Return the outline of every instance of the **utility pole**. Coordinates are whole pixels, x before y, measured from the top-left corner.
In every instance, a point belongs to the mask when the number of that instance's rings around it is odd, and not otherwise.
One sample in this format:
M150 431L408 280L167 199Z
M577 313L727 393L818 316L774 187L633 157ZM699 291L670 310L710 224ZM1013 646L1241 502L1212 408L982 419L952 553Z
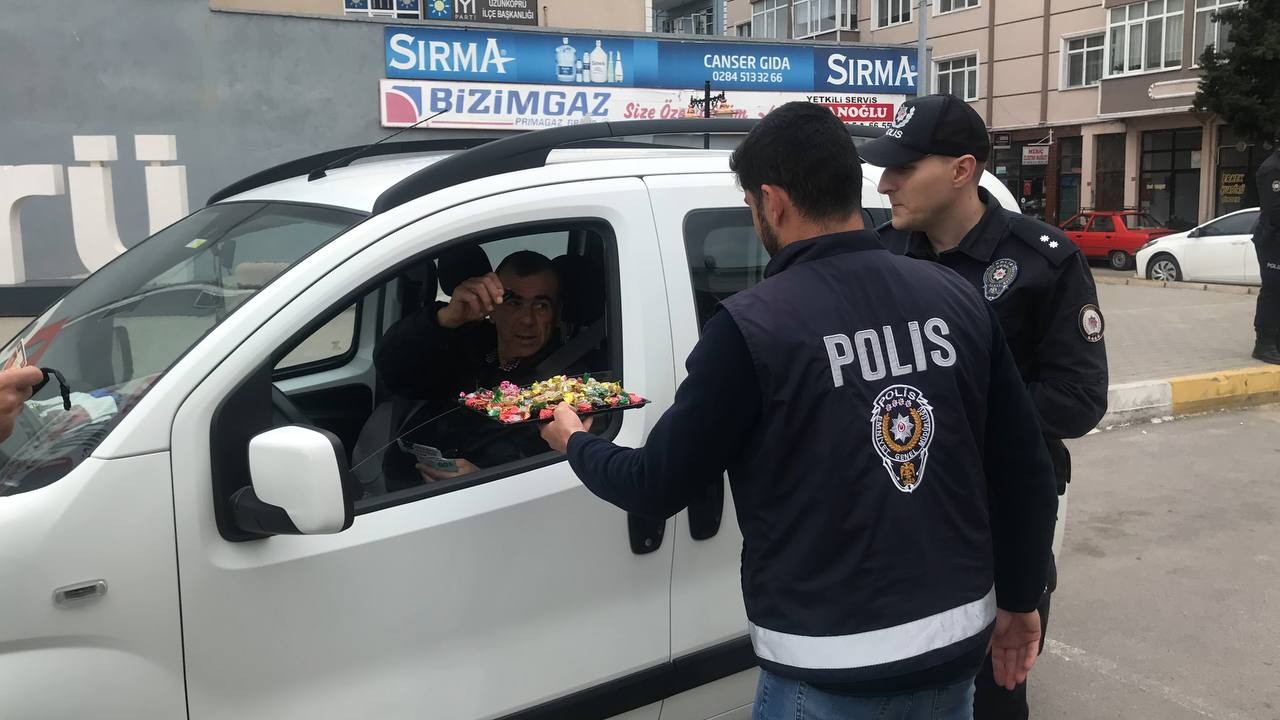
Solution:
M916 80L916 96L921 97L929 93L930 78L931 74L928 67L927 56L927 32L928 0L919 0L918 10L917 8L918 36L917 69L918 73Z

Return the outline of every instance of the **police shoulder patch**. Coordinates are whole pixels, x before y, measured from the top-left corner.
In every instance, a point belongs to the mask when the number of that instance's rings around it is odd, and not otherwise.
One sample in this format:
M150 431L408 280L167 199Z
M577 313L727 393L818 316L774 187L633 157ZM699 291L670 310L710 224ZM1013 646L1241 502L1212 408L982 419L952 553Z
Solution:
M1013 235L1034 248L1040 253L1055 267L1061 264L1077 252L1077 248L1061 229L1030 217L1011 214L1010 230Z
M1098 306L1091 304L1085 304L1080 311L1078 321L1080 331L1085 340L1091 343L1097 343L1103 339L1105 328L1105 321Z

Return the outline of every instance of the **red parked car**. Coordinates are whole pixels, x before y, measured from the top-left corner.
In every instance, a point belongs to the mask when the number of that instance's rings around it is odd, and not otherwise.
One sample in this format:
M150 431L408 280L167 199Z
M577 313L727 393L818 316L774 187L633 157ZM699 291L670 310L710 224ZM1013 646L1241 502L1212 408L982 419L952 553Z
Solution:
M1135 254L1140 247L1149 241L1174 232L1145 212L1134 210L1086 210L1077 214L1061 226L1068 236L1081 250L1087 258L1106 259L1111 269L1124 270L1132 268Z

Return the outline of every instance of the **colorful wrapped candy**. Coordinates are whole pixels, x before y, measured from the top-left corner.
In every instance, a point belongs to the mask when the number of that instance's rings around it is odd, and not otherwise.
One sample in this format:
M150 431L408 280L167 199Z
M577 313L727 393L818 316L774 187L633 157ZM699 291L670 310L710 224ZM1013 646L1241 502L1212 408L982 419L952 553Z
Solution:
M617 383L599 381L589 376L573 377L559 375L523 388L507 381L502 382L497 388L479 390L469 393L460 393L459 402L467 408L480 412L505 424L512 424L535 420L545 421L553 418L555 406L567 402L578 414L585 415L613 409L641 406L648 403L641 396L626 391Z

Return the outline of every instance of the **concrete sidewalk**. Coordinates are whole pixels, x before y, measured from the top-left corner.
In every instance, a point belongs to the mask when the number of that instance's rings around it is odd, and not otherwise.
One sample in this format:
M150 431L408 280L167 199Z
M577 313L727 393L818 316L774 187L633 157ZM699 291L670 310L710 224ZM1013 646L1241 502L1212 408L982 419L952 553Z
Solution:
M1254 339L1252 323L1256 300L1255 288L1171 284L1167 286L1140 281L1135 282L1097 273L1099 298L1106 320L1106 338L1111 376L1108 416L1099 424L1102 428L1154 418L1160 418L1280 400L1280 367L1259 362L1250 357Z

